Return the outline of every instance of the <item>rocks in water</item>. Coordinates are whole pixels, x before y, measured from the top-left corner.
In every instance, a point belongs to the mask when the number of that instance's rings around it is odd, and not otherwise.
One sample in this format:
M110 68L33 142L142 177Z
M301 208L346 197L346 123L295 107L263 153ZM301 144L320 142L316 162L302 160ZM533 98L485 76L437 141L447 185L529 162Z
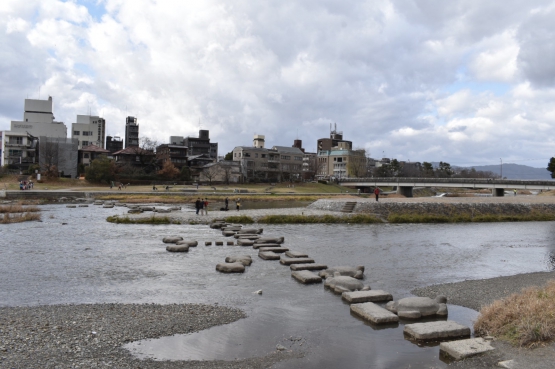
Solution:
M160 208L158 209L154 209L155 212L160 213L171 213L171 210L169 209Z
M440 356L447 356L456 360L461 360L484 353L490 351L494 350L489 341L487 341L482 338L472 338L470 339L459 340L448 342L442 342L440 345Z
M286 251L285 254L287 257L296 258L307 258L308 256L306 253L294 251Z
M470 328L462 325L453 321L437 321L435 322L422 323L406 324L404 330L404 334L413 339L423 341L428 341L470 337L471 332Z
M283 265L299 264L303 264L314 263L314 260L310 258L293 258L281 257L280 259L280 263Z
M173 206L168 209L172 211L177 211L183 209L179 206Z
M263 229L261 228L257 229L251 228L243 228L237 231L238 234L261 234L263 233Z
M176 242L176 245L186 245L190 247L196 247L198 245L198 241L184 240L183 239Z
M261 258L265 260L280 260L280 255L275 253L271 251L265 251L263 252L259 252L258 255Z
M84 204L80 204L79 207L87 207L90 205Z
M223 246L224 242L222 241L215 241L215 245L218 246Z
M128 212L130 214L139 214L143 212L141 209L137 208L131 208L133 209L129 209Z
M66 208L76 208L76 205L66 205Z
M327 265L321 264L311 263L307 263L309 264L293 264L289 267L292 271L309 270L321 270L326 269L329 267Z
M235 233L234 234L239 231L240 231L242 227L240 226L226 226L221 228L223 232L227 231L231 231Z
M183 240L183 237L179 236L166 236L168 237L164 237L163 240L164 243L174 243L174 244L178 242Z
M94 203L94 205L102 205L105 203L101 200L95 200Z
M354 303L377 302L381 302L390 301L393 299L391 294L386 292L382 290L370 290L366 291L360 291L346 292L342 293L342 299L350 304Z
M228 224L223 220L214 219L212 223L209 224L210 228L215 229L222 229L222 227L226 227Z
M365 320L375 324L382 324L395 323L399 321L399 317L383 308L371 302L367 302L365 303L355 304L351 304L350 307L351 312ZM353 278L351 277L343 277L346 278Z
M259 239L260 237L259 235L245 234L243 235L236 233L233 237L237 239L254 240L252 241Z
M334 276L336 272L337 273L342 276L346 276L358 279L363 279L364 270L365 270L364 266L354 266L356 267L348 266L335 266L337 267L332 267L322 271L319 274L322 278L326 278L330 276Z
M242 273L245 271L245 267L242 263L236 262L232 263L223 263L217 264L216 269L218 271L224 273Z
M336 293L350 292L355 291L363 291L370 290L370 286L365 286L361 281L352 277L345 276L341 276L337 271L335 276L326 278L325 283L325 287L328 287Z
M306 270L302 270L300 271L293 271L291 274L292 277L301 283L306 284L321 283L323 279L316 274L310 271Z
M168 245L166 248L167 251L172 252L188 252L189 250L189 246L185 244L180 245L174 244L176 245Z
M240 239L237 240L237 245L242 246L253 246L254 242L255 241L250 240Z
M257 240L256 241L257 244L270 243L282 244L284 241L284 237L278 237L276 238L260 238Z
M235 263L237 262L242 264L245 266L249 266L253 263L252 262L251 256L247 255L238 255L234 256L230 256L226 257L225 262L228 263Z
M422 317L438 315L441 316L447 316L448 314L446 302L448 300L443 296L438 296L435 300L425 297L410 297L401 299L397 301L391 301L386 305L386 309L396 314L400 317L408 319L418 319Z
M211 246L212 244L212 242L210 241L205 241L205 246Z
M155 207L151 206L140 206L139 208L143 211L154 211L155 209Z
M263 252L270 251L276 253L283 253L289 251L289 249L288 248L280 247L261 247L257 249L260 251L258 252Z
M226 237L234 236L235 234L235 232L233 231L222 231L222 235Z
M234 246L235 245L233 241L228 241L225 243L229 246Z
M114 205L112 204L107 204L102 206L104 207L102 208L114 208Z
M256 241L253 245L254 250L255 249L258 249L264 247L281 247L281 245L276 243L265 243L257 244Z

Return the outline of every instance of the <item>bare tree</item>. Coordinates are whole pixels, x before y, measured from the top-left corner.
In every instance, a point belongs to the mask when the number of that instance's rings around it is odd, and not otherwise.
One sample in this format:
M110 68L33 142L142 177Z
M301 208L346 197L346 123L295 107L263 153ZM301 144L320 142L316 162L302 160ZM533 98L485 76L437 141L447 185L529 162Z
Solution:
M220 169L215 165L213 164L209 164L211 165L207 167L203 167L202 171L200 173L200 178L203 179L208 180L210 185L215 178L216 178L219 173Z
M347 165L347 172L350 177L360 178L368 176L367 169L367 163L368 159L366 155L366 149L356 149L351 151Z

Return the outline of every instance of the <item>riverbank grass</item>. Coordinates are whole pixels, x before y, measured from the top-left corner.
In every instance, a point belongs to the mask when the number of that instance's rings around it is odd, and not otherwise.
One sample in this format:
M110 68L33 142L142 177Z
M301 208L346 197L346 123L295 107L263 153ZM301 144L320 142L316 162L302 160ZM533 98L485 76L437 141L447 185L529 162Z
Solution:
M257 223L266 224L342 224L358 224L381 223L383 222L372 215L364 214L358 214L350 216L345 216L325 215L321 216L307 215L270 215L259 218Z
M522 347L533 347L545 343L555 341L555 280L551 280L544 288L534 287L528 288L519 293L497 301L481 309L481 313L474 326L476 334L484 336L490 335Z
M29 221L36 221L41 220L40 209L34 206L23 206L19 204L9 204L11 205L0 206L0 224L4 224L17 223Z
M162 224L180 224L180 222L174 221L170 219L170 218L166 216L162 217L157 217L153 215L153 216L146 218L131 218L127 216L123 217L115 216L108 216L107 221L111 223L122 224L155 224L153 225Z

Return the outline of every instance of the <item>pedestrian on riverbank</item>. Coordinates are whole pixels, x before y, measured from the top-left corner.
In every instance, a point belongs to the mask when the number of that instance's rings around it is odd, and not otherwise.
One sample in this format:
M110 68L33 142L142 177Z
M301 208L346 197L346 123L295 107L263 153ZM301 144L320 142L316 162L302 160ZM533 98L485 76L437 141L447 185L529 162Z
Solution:
M240 211L240 205L241 207L240 201L241 201L239 197L236 201L236 210L239 211Z
M380 200L379 199L380 191L379 187L376 187L374 191L376 201Z
M199 209L201 217L203 214L204 216L204 199L203 197L200 201L199 205Z
M208 204L207 197L204 201L204 204L205 214L208 215Z
M514 196L518 195L517 194L517 190L515 188L514 190Z
M196 202L195 203L196 215L199 215L200 205L200 198L197 198Z
M225 211L228 211L229 209L228 210L229 200L227 196L225 199Z

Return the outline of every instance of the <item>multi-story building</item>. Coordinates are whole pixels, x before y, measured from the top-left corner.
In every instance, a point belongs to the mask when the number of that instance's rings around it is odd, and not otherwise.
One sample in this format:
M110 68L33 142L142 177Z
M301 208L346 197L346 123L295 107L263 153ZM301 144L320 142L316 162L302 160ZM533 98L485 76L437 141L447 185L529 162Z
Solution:
M180 169L187 165L187 157L188 147L182 145L166 144L161 144L156 149L156 153L158 165L161 167L163 166L165 162L170 161L175 167Z
M343 132L337 131L336 124L332 131L330 124L330 138L322 138L317 140L317 151L324 150L330 150L335 147L339 147L340 146L348 149L352 149L352 142L343 139Z
M53 137L39 136L39 163L42 171L48 171L57 170L60 176L71 178L76 178L78 174L78 144L77 139L61 137Z
M318 151L316 161L316 176L319 178L341 178L366 176L368 172L368 165L366 156L364 150L353 150L351 141L343 140L343 133L338 131L335 125L334 130L330 130L330 138L319 139L317 142Z
M34 164L38 164L38 159L36 155L38 142L38 138L22 132L0 131L0 166L8 165L12 168L16 169L20 171L27 170L30 165Z
M110 154L108 150L102 148L95 145L88 145L78 150L78 164L81 164L85 166L90 166L90 163L104 154L106 156Z
M137 118L130 116L126 117L125 138L125 148L132 147L139 147L139 126L137 123Z
M54 121L52 96L45 100L25 99L24 104L24 114L23 121L11 121L11 132L25 132L36 137L42 136L51 137L58 137L67 138L67 128L63 122L58 122Z
M110 155L118 151L123 150L123 141L120 137L106 136L106 150L108 150Z
M211 158L217 160L218 154L218 143L211 143L209 136L209 130L199 130L199 136L195 137L187 136L189 137L177 136L170 136L170 144L175 145L180 145L188 147L188 155L194 156L199 155L207 155Z
M255 182L259 181L274 182L279 182L285 180L296 180L301 178L303 169L303 163L304 153L300 148L296 147L273 146L270 150L263 147L265 139L263 135L255 135L252 147L242 146L235 147L233 151L233 161L237 161L241 162L241 168L244 180Z
M72 133L71 137L78 139L79 144L78 145L79 149L90 145L94 145L101 148L105 148L104 140L105 136L105 126L106 124L105 119L98 116L84 115L77 115L77 122L72 124Z

